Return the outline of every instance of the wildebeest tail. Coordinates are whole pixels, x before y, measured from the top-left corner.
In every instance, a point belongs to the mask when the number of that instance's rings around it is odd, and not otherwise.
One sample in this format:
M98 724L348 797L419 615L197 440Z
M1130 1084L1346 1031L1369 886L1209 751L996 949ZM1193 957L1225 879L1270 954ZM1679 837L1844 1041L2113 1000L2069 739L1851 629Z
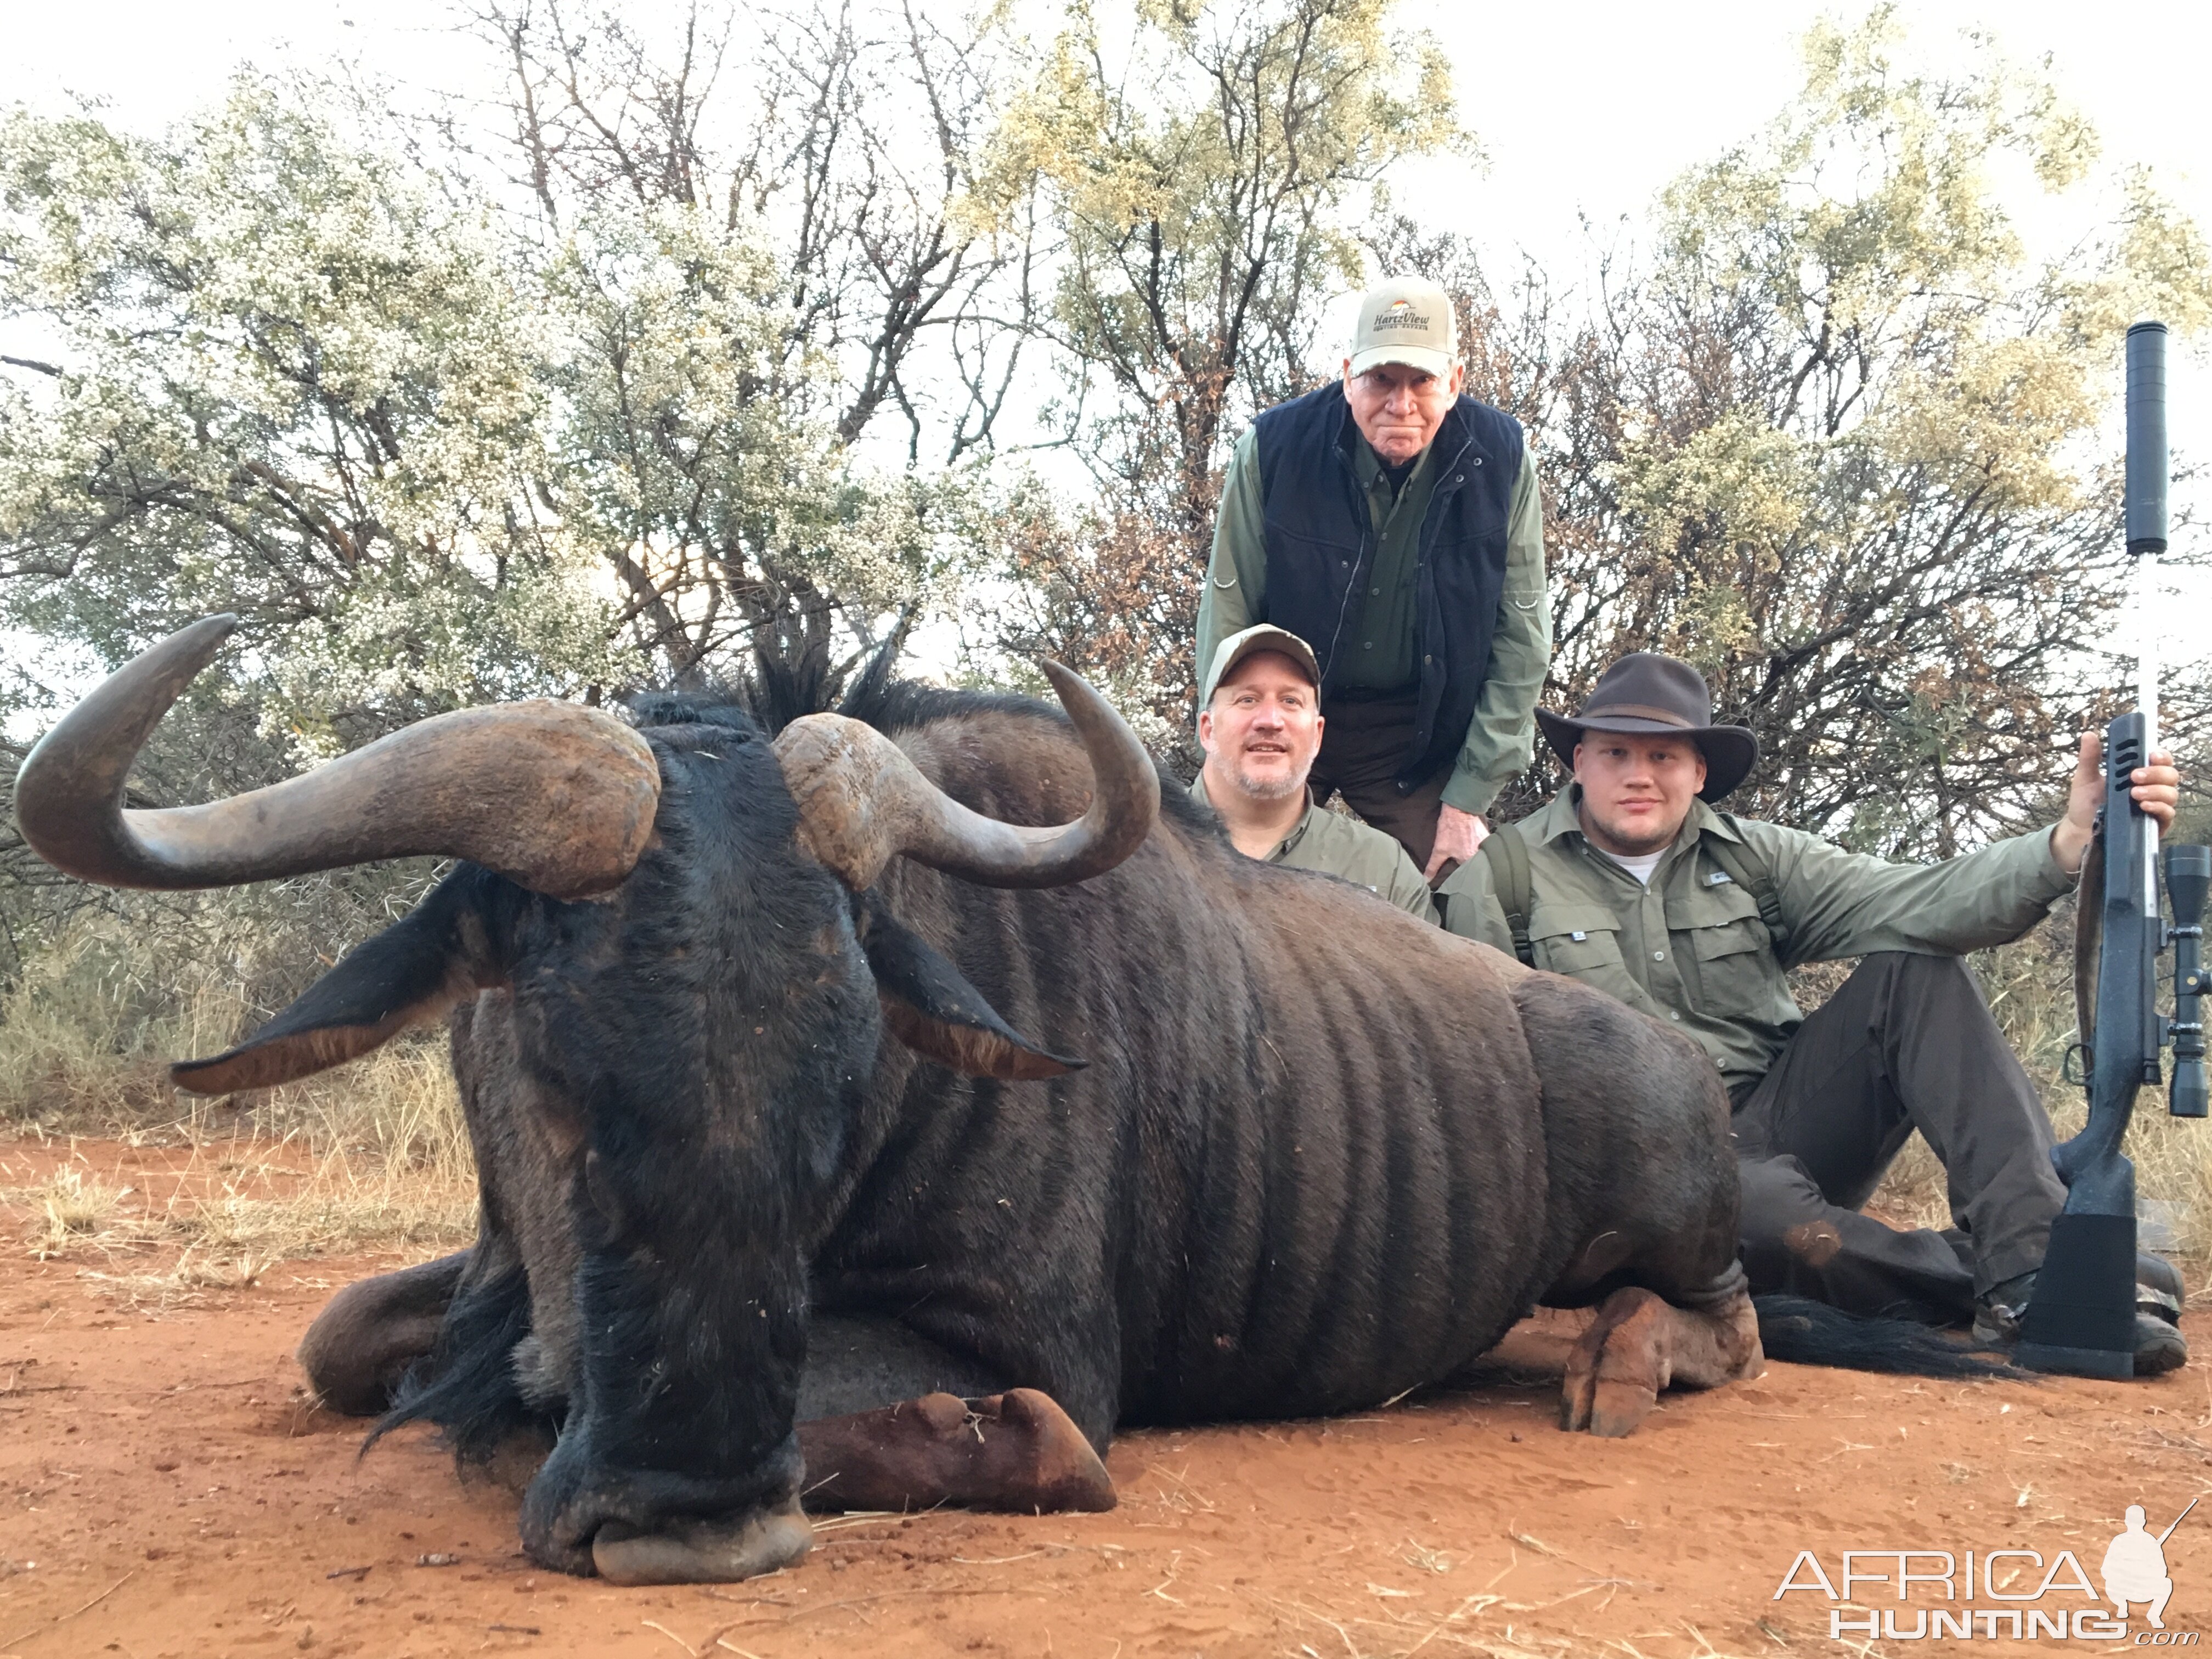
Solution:
M426 1419L438 1424L461 1464L486 1464L507 1433L544 1420L524 1400L510 1360L514 1347L531 1330L527 1274L519 1264L459 1291L450 1304L434 1346L401 1380L392 1407L377 1421L362 1444L364 1453L387 1432L410 1422Z
M1761 1346L1769 1359L1843 1369L1947 1378L2027 1377L2030 1373L1928 1325L1905 1319L1858 1316L1812 1299L1784 1293L1754 1297Z

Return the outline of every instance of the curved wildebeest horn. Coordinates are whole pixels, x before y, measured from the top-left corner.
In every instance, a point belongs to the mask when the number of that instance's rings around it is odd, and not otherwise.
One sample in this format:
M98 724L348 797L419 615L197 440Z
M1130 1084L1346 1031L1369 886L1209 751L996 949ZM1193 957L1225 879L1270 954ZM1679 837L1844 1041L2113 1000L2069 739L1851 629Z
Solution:
M229 614L203 619L150 648L112 675L48 732L23 763L16 780L16 817L26 842L51 865L88 881L123 887L191 890L273 878L390 858L429 854L467 859L556 899L580 898L617 886L638 860L652 833L660 780L653 753L642 738L608 714L544 700L465 710L425 720L291 780L210 805L149 811L124 809L125 781L142 744L191 678L213 658L239 620Z
M801 813L802 838L817 860L858 891L872 886L896 854L977 884L1006 888L1042 888L1077 882L1111 869L1140 846L1158 813L1159 779L1146 750L1120 716L1086 682L1054 661L1042 665L1085 746L1094 775L1091 798L1084 815L1073 823L1045 827L1019 826L982 817L955 800L930 781L889 737L856 720L827 713L803 717L789 724L774 743L784 776Z

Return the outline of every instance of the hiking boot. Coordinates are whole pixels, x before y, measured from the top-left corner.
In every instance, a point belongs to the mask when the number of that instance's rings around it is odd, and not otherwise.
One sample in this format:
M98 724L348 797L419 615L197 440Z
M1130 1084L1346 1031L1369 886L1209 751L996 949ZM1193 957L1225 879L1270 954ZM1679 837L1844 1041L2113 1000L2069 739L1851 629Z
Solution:
M2183 1302L2183 1283L2176 1268L2159 1257L2139 1253L2133 1370L2137 1376L2158 1376L2187 1363L2187 1343L2177 1327ZM2036 1274L2033 1270L1995 1285L1977 1298L1972 1333L1976 1344L1990 1347L2010 1347L2019 1340L2021 1323L2033 1293Z
M1977 1297L1972 1335L1977 1345L1988 1347L2010 1347L2017 1342L2028 1304L2032 1299L2037 1275L2033 1270L1994 1285Z
M2135 1318L2135 1350L2132 1367L2136 1376L2157 1376L2179 1368L2188 1362L2187 1342L2177 1326L2159 1316L2142 1311L2139 1307Z
M2178 1325L2185 1299L2184 1282L2179 1271L2172 1263L2146 1251L2137 1255L2137 1310L2160 1318L2171 1324Z
M2156 1376L2185 1365L2189 1356L2186 1343L2178 1328L2185 1299L2185 1284L2176 1267L2161 1258L2143 1251L2137 1255L2135 1375Z

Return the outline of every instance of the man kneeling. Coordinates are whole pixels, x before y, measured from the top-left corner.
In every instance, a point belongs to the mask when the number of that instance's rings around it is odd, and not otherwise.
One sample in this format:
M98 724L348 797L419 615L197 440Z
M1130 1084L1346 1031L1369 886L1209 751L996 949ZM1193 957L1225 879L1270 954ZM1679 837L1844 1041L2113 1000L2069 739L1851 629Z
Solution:
M2037 923L2079 874L2103 791L2098 738L2084 734L2065 815L2056 825L1933 866L1904 866L1848 853L1818 836L1713 810L1752 770L1758 748L1747 729L1711 724L1709 688L1687 663L1638 653L1609 668L1579 716L1535 716L1575 781L1537 815L1500 830L1441 888L1448 927L1604 990L1699 1040L1729 1088L1742 1190L1741 1250L1754 1291L1792 1291L1856 1313L1966 1323L1992 1344L2014 1340L2065 1191L2053 1168L2049 1119L1960 955L2014 939ZM1944 1164L1957 1230L1898 1231L1858 1212L1914 1128ZM2166 1261L2140 1258L2135 1371L2152 1375L2184 1364L2179 1277ZM1795 1006L1784 972L1789 966L1863 957L1844 986L1808 1019ZM2172 823L2180 781L2161 752L2132 775L2133 797L2164 829Z
M1436 920L1430 890L1398 840L1380 830L1312 805L1307 779L1320 747L1325 721L1319 711L1319 672L1312 651L1302 638L1282 629L1261 623L1223 641L1200 691L1200 739L1207 757L1191 794L1219 814L1237 850L1254 859L1329 873L1363 886L1426 922Z

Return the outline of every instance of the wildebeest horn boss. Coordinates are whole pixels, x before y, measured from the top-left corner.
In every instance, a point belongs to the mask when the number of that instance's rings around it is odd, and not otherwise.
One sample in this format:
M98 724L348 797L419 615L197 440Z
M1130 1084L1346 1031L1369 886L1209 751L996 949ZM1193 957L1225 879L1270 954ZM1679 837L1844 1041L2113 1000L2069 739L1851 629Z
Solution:
M58 867L112 884L208 886L421 852L466 859L410 915L360 946L240 1048L173 1073L204 1092L275 1084L364 1052L410 1022L451 1010L453 1058L481 1177L480 1237L467 1253L349 1287L319 1317L300 1350L313 1383L338 1409L438 1421L467 1458L558 1434L522 1500L522 1538L539 1562L630 1582L741 1578L794 1560L811 1536L799 1508L969 1502L1024 1509L1110 1504L1102 1454L1116 1423L1308 1415L1365 1407L1464 1371L1536 1302L1600 1307L1567 1370L1562 1425L1625 1434L1670 1382L1705 1388L1757 1372L1760 1334L1735 1257L1737 1184L1717 1075L1692 1042L1600 994L1421 925L1349 884L1242 858L1206 811L1170 792L1126 725L1074 675L1048 668L1068 717L1024 699L878 684L772 734L734 695L641 697L623 720L566 704L520 704L430 720L288 783L207 807L127 813L120 794L137 747L230 629L224 617L185 629L125 667L51 732L21 770L18 811L27 840Z

